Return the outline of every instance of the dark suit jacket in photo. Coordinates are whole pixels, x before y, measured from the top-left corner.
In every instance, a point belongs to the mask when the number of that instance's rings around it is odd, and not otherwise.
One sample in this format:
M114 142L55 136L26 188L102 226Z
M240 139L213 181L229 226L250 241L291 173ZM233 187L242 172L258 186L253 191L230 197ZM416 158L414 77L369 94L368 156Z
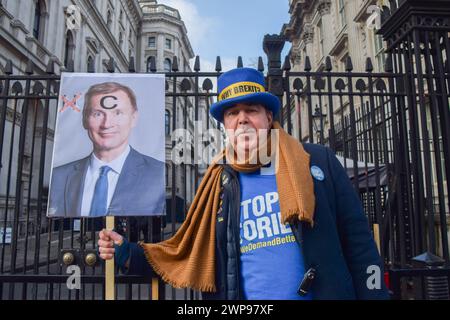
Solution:
M164 173L165 167L164 163L151 157L142 154L130 147L130 152L125 161L114 192L108 211L107 215L118 216L130 216L159 215L163 214L165 203L165 180ZM84 183L90 160L91 154L88 157L57 167L53 169L49 202L49 208L48 213L49 217L81 217L81 207L84 187Z

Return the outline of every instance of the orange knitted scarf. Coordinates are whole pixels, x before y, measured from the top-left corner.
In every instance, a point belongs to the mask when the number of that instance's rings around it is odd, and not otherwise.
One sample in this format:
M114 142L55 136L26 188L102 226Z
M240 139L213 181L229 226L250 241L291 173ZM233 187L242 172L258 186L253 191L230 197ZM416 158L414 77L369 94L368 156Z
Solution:
M172 238L158 243L141 243L148 261L155 271L164 281L177 288L183 288L188 287L196 290L210 292L216 291L215 282L215 237L216 215L220 204L221 176L223 166L216 162L225 156L229 162L228 151L222 151L209 167L203 178L188 212L186 219L180 228ZM286 133L276 121L272 129L278 130L278 147L274 155L277 163L276 177L282 222L284 223L291 222L296 219L306 221L312 225L315 205L313 182L310 172L309 155L295 138ZM239 172L251 172L259 169L264 164L237 164L230 162L233 169Z

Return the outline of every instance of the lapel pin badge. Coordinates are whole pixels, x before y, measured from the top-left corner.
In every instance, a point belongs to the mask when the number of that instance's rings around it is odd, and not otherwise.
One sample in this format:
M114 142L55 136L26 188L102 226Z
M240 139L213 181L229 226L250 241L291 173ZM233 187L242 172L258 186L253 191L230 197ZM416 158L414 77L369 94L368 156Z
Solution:
M310 170L311 170L311 173L314 178L319 181L323 181L325 178L324 171L323 173L322 169L317 166L312 166Z

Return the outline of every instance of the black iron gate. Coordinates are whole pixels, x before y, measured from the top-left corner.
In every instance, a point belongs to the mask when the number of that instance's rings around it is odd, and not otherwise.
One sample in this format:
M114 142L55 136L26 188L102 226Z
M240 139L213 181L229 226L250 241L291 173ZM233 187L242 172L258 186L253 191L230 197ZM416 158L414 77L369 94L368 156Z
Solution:
M283 108L279 119L287 131L303 141L325 144L336 152L359 193L390 277L393 297L438 298L448 296L449 254L448 230L449 218L450 121L449 110L450 75L450 39L450 6L447 1L428 1L423 5L415 1L401 1L403 7L396 11L395 1L391 3L392 12L384 7L382 32L388 45L385 72L374 74L371 59L367 59L365 72L354 72L350 57L343 72L332 71L331 58L326 59L322 71L313 71L307 56L302 70L292 70L288 56L282 67L280 53L286 40L279 36L266 36L263 45L268 58L267 82L269 90L281 99ZM104 299L104 268L96 254L96 223L86 219L47 219L46 213L49 173L60 75L54 75L52 63L44 74L36 74L30 61L25 75L14 75L10 61L0 76L0 249L0 299ZM195 144L181 146L169 135L178 128L193 129L197 120L206 121L206 128L220 125L209 118L208 109L217 93L213 84L222 71L220 58L217 59L215 72L201 72L198 56L192 72L180 72L176 57L172 63L172 71L166 74L166 144L168 148L166 185L167 189L166 217L116 219L116 227L130 239L156 242L173 235L182 220L205 167L192 161L176 164L171 161L173 152L186 159L195 156ZM159 279L120 275L117 279L117 299L199 298L199 294L190 290L168 290ZM80 265L82 273L82 289L70 291L66 285L69 265ZM108 72L114 72L114 61L110 60ZM157 72L154 59L150 66L150 72ZM130 61L129 72L135 72L134 62ZM265 71L260 57L257 69ZM430 10L430 2L440 9ZM242 68L242 59L238 58L237 66ZM91 64L88 71L96 72Z

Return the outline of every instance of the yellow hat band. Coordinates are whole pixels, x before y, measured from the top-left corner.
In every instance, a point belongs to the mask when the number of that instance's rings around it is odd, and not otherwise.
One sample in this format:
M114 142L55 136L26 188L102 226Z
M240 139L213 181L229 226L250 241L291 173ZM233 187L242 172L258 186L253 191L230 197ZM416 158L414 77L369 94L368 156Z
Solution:
M218 97L218 101L220 101L237 97L253 93L265 92L265 88L261 84L253 82L238 82L229 86L222 90Z

